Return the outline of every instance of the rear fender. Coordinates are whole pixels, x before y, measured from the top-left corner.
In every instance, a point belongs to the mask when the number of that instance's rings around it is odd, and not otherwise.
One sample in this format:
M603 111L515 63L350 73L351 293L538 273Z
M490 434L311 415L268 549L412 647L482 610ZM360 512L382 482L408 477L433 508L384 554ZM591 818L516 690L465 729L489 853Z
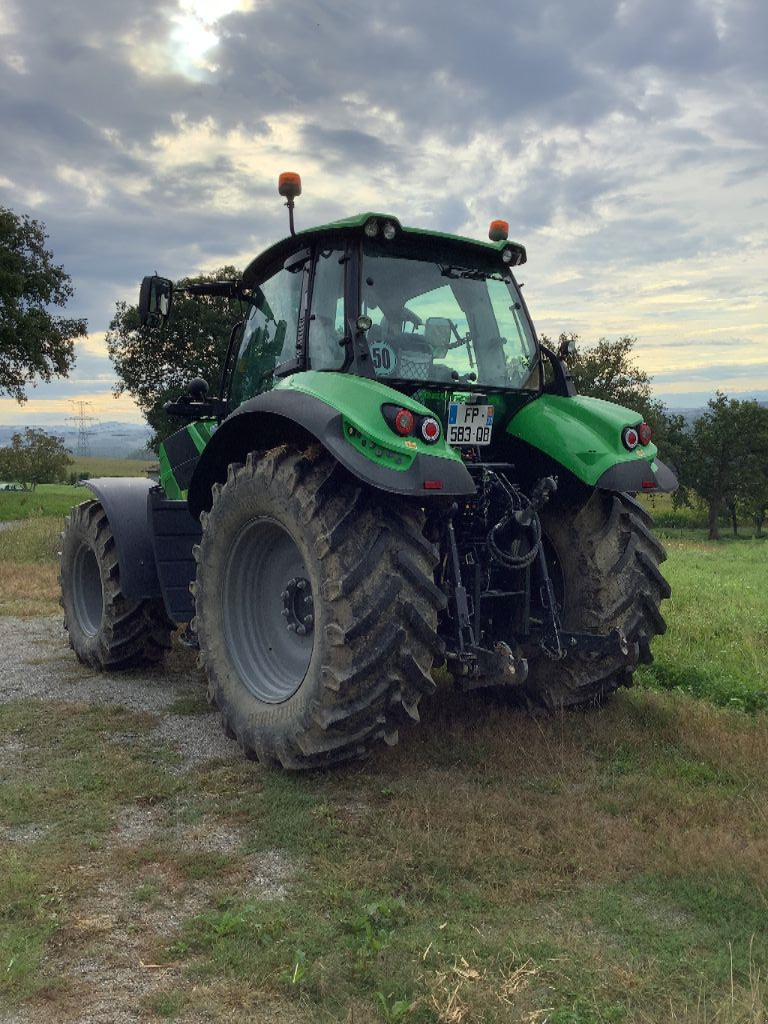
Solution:
M96 478L85 481L86 486L95 494L105 510L115 542L120 570L120 585L124 596L134 599L153 598L162 595L156 569L148 511L149 492L157 486L152 480L144 478Z
M584 396L570 397L545 394L525 406L516 414L507 427L507 433L536 448L567 469L586 485L608 490L639 491L650 493L676 490L677 482L675 476L657 457L657 446L652 443L629 451L622 443L622 432L626 427L638 425L643 418L640 414L615 404Z
M307 444L318 441L335 459L363 483L391 494L425 498L474 494L474 484L459 455L441 441L431 449L420 440L402 439L390 431L380 411L381 403L393 402L424 415L432 415L429 409L395 391L371 381L340 374L306 373L295 377L243 404L216 430L198 462L187 493L190 510L195 517L212 505L211 488L215 482L226 480L227 466L233 462L244 462L250 451L264 451L285 443ZM432 490L435 481L442 485Z

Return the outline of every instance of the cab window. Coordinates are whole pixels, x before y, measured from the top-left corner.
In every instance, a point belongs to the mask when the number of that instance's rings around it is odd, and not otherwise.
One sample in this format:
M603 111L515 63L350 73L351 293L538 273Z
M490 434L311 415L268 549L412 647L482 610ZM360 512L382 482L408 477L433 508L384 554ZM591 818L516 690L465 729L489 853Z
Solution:
M252 306L245 323L232 378L230 397L230 407L235 408L251 397L270 389L274 383L274 371L277 366L294 358L296 352L297 334L303 275L282 270L266 281L256 290Z
M344 255L342 251L330 249L319 252L317 257L312 294L308 344L309 368L317 370L341 370L345 360L343 341L345 335L344 310Z

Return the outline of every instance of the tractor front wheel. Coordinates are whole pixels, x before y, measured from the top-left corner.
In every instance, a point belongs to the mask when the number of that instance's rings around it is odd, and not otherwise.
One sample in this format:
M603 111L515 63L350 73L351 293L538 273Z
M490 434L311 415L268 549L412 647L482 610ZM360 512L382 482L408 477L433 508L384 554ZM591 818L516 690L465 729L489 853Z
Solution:
M320 767L363 755L378 740L395 743L403 716L417 719L420 696L435 689L429 668L444 652L435 627L445 598L432 582L437 552L422 534L423 512L396 502L378 501L320 448L301 450L287 446L264 453L252 453L245 464L230 465L226 482L214 485L212 509L202 515L203 537L195 550L197 577L193 588L202 663L209 679L209 699L219 707L225 729L248 757L294 769Z
M68 632L70 644L80 661L100 670L116 670L158 664L171 646L170 636L175 627L167 616L161 599L130 599L123 594L120 581L120 568L115 541L106 513L98 500L89 500L75 507L67 518L61 540L60 570L59 581L61 589L60 603L64 611L64 626Z

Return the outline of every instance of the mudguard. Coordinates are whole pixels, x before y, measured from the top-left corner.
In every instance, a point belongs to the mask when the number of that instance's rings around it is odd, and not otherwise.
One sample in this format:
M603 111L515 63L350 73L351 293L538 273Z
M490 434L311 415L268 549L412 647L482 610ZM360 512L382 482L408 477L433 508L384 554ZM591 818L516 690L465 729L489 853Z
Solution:
M381 384L348 375L307 371L281 382L279 386L244 403L218 427L197 464L188 492L189 509L194 516L210 508L212 483L225 480L228 463L244 461L250 451L268 449L284 443L310 443L318 440L343 466L364 483L388 493L419 498L470 495L476 490L459 454L442 441L431 447L418 439L397 437L388 427L380 410L381 404L390 401L421 415L433 415L426 407Z
M568 397L544 394L522 408L507 426L507 432L538 449L562 465L589 486L612 490L654 492L676 490L677 481L673 473L657 459L657 446L653 443L628 451L620 440L625 427L638 425L643 418L639 413L601 400L583 396Z
M116 545L119 565L121 590L126 597L137 599L158 597L162 594L155 563L148 510L148 502L150 491L157 486L153 480L145 478L96 478L85 481L86 486L95 494L103 506L109 521Z

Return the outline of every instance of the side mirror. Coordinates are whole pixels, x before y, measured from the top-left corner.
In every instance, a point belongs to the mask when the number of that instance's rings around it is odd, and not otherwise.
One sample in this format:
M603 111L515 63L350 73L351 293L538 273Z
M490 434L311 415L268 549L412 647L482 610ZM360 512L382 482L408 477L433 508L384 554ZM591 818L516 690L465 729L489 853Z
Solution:
M424 332L425 340L435 358L444 358L448 351L452 335L452 323L449 318L439 317L428 317L425 323Z
M155 275L143 277L140 290L139 305L139 317L141 325L157 326L165 321L170 313L173 291L172 281Z

